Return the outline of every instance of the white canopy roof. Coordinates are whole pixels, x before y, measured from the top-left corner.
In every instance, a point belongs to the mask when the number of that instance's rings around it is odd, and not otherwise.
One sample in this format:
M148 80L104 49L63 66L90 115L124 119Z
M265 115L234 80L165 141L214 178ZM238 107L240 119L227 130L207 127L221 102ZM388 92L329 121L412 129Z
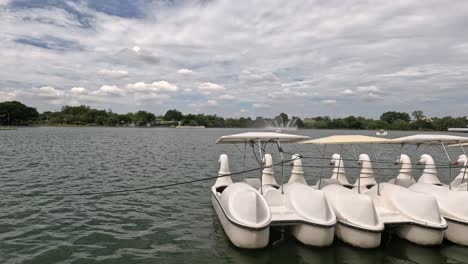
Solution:
M393 139L392 138L391 143L408 144L440 144L442 143L449 144L468 143L468 137L455 136L451 135L433 134L418 134L416 135L415 135L404 137Z
M331 136L315 139L310 140L302 142L300 143L307 144L360 144L383 143L387 143L391 141L388 139L373 137L361 135L333 135L335 136Z
M223 136L216 141L217 144L229 144L244 143L252 141L259 141L263 142L274 141L278 141L281 143L293 143L305 140L310 138L310 137L298 135L278 133L279 132L247 132L238 134Z

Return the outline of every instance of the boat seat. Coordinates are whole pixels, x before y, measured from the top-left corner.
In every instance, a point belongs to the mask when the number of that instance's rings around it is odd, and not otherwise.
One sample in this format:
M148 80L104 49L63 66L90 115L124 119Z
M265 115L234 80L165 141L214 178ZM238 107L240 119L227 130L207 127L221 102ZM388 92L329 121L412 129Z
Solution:
M274 186L266 185L264 186L263 187L263 193L262 193L269 206L284 206L284 197L280 190L276 189Z

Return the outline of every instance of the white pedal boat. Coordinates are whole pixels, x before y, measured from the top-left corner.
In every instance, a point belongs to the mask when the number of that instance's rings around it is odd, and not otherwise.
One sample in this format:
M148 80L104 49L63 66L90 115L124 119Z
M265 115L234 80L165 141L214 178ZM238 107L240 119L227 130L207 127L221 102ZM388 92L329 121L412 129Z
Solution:
M358 185L355 190L370 196L374 202L378 213L385 225L394 225L398 236L409 241L422 245L439 245L443 240L444 232L447 228L447 223L440 213L438 203L434 196L427 194L414 192L400 186L389 183L383 183L377 184L373 175L372 165L369 157L366 153L359 156L359 162L362 167L360 176L355 185Z
M289 184L283 187L278 185L274 177L272 159L271 155L262 153L267 143L277 144L279 149L280 143L287 143L298 142L309 137L270 132L249 132L222 137L216 142L232 144L240 143L251 146L259 150L263 168L261 180L257 179L247 178L242 182L234 183L230 177L219 177L212 189L213 205L225 232L234 245L243 248L261 248L268 245L270 228L272 226L288 227L294 237L301 242L307 245L321 247L330 245L333 241L334 227L336 223L336 217L327 202L323 192L312 189L302 184ZM219 176L229 175L228 156L223 154L220 159L220 167Z
M348 244L362 248L375 248L381 245L381 234L384 230L384 225L376 211L373 201L369 196L357 193L352 190L353 186L349 184L346 178L343 160L339 154L333 154L331 163L334 167L332 177L317 183L316 187L320 186L320 189L324 192L336 215L338 222L335 228L335 233L338 238Z
M341 240L351 245L363 248L370 248L379 247L381 240L381 234L384 229L384 224L377 212L374 203L370 197L351 190L353 187L346 178L343 161L339 153L332 156L331 165L334 165L333 173L331 179L321 180L315 186L324 192L336 215L338 223L335 229L336 236ZM306 141L301 143L308 144L323 145L325 150L326 145L339 145L365 143L386 142L386 139L357 135L335 135L333 136L325 137Z
M416 192L423 193L435 196L437 200L440 212L447 222L448 226L447 230L445 232L445 238L448 240L461 245L468 246L468 207L466 203L468 200L468 192L464 191L450 190L448 186L442 184L437 176L437 170L433 159L429 154L425 154L420 157L419 163L425 165L422 176L419 178L417 183L410 186L409 189ZM408 156L402 155L399 159L404 160L406 164L411 164ZM407 170L411 169L411 167L405 169ZM461 173L463 173L464 167Z
M465 155L460 156L458 162L464 165L459 174L449 185L444 184L438 179L436 166L433 159L430 155L425 154L420 157L418 163L425 165L423 172L416 184L411 185L409 189L416 192L432 195L437 199L441 215L447 220L448 227L444 234L446 239L461 245L468 245L468 207L466 203L468 196L466 189L466 159ZM422 135L416 135L394 139L393 142L403 145L407 144L426 145L440 145L448 158L448 162L452 164L449 153L447 151L445 144L461 147L464 152L463 145L468 142L468 138L464 137L449 135L424 134ZM409 157L400 156L400 159L406 159L406 163L411 164Z
M272 156L269 154L264 154L264 168L262 172L262 179L263 185L261 188L261 192L266 201L269 206L272 217L271 226L288 226L293 236L302 243L310 246L323 247L331 245L333 241L336 217L328 203L323 192L309 187L299 182L293 182L286 184L282 187L279 185L274 177Z
M241 248L252 249L262 248L268 246L271 220L272 219L268 204L258 190L243 182L233 183L230 176L218 178L211 189L212 195L212 203L221 224L227 236L234 245ZM228 155L222 154L219 159L220 165L219 176L230 174L229 170Z

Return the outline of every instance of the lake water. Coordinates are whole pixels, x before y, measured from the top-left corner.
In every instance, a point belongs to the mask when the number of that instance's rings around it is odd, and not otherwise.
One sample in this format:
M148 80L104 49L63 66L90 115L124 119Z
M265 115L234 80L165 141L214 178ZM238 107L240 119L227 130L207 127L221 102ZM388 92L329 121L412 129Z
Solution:
M115 195L89 196L48 196L26 197L14 194L69 193L117 190L150 186L208 177L217 176L219 154L226 153L230 156L231 172L241 171L244 167L239 150L232 146L213 144L222 135L247 131L238 129L169 129L137 128L21 128L15 131L0 131L0 263L415 263L468 263L468 249L446 242L440 247L423 247L403 241L390 234L385 234L382 246L374 250L360 250L336 241L331 247L322 249L305 247L288 236L284 242L278 246L255 251L241 250L232 246L224 233L211 204L210 188L214 180L149 191ZM380 180L386 180L397 175L391 162L397 159L399 151L398 146L384 151L377 150L383 162ZM301 130L292 132L315 138L335 134L361 134L374 135L374 131ZM284 145L285 150L319 158L320 153L313 145ZM332 168L305 168L307 182L314 185L321 175L328 177ZM436 162L446 164L447 160L439 148L419 150L436 155ZM304 159L304 165L327 166L328 160ZM448 169L440 169L440 177L447 183L449 176ZM409 135L415 132L390 132L388 136L395 137ZM358 169L348 169L349 179L353 183ZM257 166L249 154L246 168L252 168ZM352 158L353 151L345 149L343 153L345 157ZM403 150L413 155L416 151L411 147ZM326 157L340 149L329 148ZM290 167L286 166L284 180L289 176ZM455 149L450 151L454 159L459 153ZM272 231L272 240L278 237L277 231ZM279 181L281 168L275 168ZM275 160L279 158L276 151L272 150ZM358 154L371 149L357 149ZM344 162L350 166L356 166L351 162ZM248 175L256 176L259 172Z

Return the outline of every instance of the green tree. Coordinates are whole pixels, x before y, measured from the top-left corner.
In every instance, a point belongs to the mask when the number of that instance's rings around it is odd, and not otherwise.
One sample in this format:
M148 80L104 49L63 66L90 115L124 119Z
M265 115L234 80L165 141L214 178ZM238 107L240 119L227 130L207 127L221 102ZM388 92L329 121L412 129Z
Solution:
M417 110L415 111L413 111L412 114L411 114L414 120L419 121L425 119L425 114L424 116L423 111Z
M406 113L402 112L388 111L390 112L386 112L381 115L380 120L381 120L390 124L392 124L396 122L397 120L401 120L406 122L410 122L411 120L410 116Z
M194 120L189 120L191 121L187 124L190 126L199 126L199 124Z
M171 110L168 110L165 114L163 118L168 121L178 121L182 120L184 116L183 116L182 112L179 111L175 109Z
M39 114L35 108L29 107L17 101L9 101L0 103L0 120L1 124L6 125L23 125L28 124L35 120L39 118Z
M140 126L144 126L148 123L150 123L154 121L155 119L155 115L146 111L138 111L138 112L134 114L134 119L135 125Z

